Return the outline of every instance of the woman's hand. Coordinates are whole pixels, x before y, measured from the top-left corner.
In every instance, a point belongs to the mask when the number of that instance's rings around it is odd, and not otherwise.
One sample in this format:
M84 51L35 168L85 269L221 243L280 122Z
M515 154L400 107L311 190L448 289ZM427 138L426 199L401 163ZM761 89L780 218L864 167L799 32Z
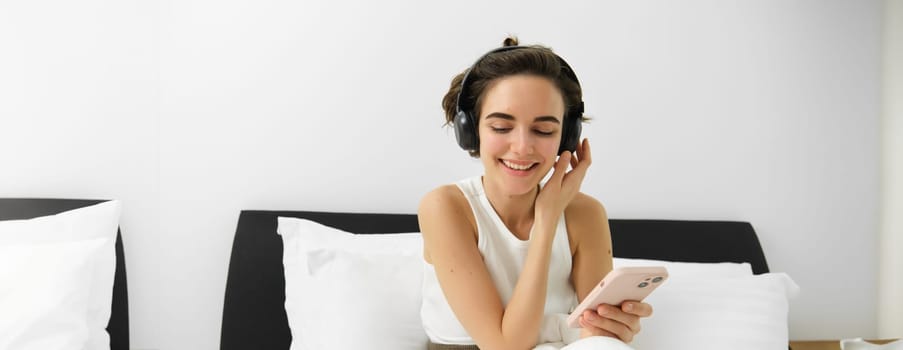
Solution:
M629 343L633 340L634 336L640 332L640 319L651 315L653 311L651 305L646 303L633 301L628 301L623 303L620 307L606 304L600 304L596 311L586 310L580 320L580 325L583 327L581 331L581 338L589 336L605 336L617 338L625 343Z
M591 154L588 139L584 139L576 150L576 154L572 155L570 151L563 152L554 166L553 174L540 191L536 200L535 214L537 220L546 220L547 224L555 225L560 215L578 192L591 162ZM572 171L567 171L568 163L572 166Z

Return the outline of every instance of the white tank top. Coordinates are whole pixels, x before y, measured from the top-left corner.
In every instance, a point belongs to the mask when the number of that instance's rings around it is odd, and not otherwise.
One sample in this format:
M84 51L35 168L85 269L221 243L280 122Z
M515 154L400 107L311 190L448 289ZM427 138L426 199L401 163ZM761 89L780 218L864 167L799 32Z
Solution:
M530 240L524 241L517 238L504 224L491 205L484 191L481 175L457 182L457 185L467 199L473 212L477 224L478 236L478 249L505 306L510 300L524 264ZM552 245L544 316L537 342L560 341L567 326L563 324L563 320L576 304L576 296L570 281L572 259L564 215L562 214L556 228L556 233ZM475 343L455 316L443 294L432 265L424 261L421 315L424 330L433 343L444 344L473 345Z

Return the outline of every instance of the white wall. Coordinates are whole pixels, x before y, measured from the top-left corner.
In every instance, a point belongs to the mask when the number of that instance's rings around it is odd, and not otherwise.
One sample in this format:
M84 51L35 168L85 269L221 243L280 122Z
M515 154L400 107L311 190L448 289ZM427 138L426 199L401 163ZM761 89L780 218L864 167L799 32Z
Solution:
M451 132L443 128L439 102L452 76L485 51L498 45L506 32L519 34L523 43L545 43L560 52L578 72L584 87L587 110L596 120L583 129L594 145L594 163L583 190L604 202L613 218L721 219L750 221L758 231L772 271L787 271L804 290L791 309L791 337L799 339L877 336L877 302L881 2L877 0L610 2L469 1L437 3L413 1L167 1L152 3L94 0L83 2L39 1L0 5L0 196L31 196L121 198L125 204L122 222L128 265L133 347L137 349L217 349L227 265L238 214L242 208L414 213L421 194L438 185L479 173L481 165L456 148Z
M903 176L903 63L903 0L885 0L884 17L883 89L882 148L882 181L881 185L882 211L880 242L879 285L879 336L883 338L903 338L903 279L903 257L900 253L903 249L903 218L899 215L903 210L903 185L900 181Z

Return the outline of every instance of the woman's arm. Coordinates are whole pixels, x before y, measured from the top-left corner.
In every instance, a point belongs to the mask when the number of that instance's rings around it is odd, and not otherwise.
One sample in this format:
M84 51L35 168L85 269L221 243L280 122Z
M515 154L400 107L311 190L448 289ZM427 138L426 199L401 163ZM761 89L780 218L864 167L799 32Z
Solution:
M565 214L568 221L568 230L573 246L573 260L571 277L578 300L582 301L602 278L612 270L612 250L611 237L607 214L603 205L595 199L581 193L572 202ZM585 311L581 323L581 338L596 335L615 337L629 343L640 330L640 318L649 316L652 312L651 305L644 303L631 301L623 303L621 307L602 304L594 311Z
M611 238L607 214L602 204L590 196L580 193L575 198L565 213L570 240L573 245L573 259L571 278L578 300L583 300L595 286L612 268Z
M526 261L508 305L504 306L478 249L474 224L467 218L471 216L466 200L458 189L453 186L445 186L426 195L420 204L418 215L423 236L425 259L432 264L443 292L452 310L465 329L481 349L530 349L535 345L541 324L545 300L552 240L555 228L554 224L535 221ZM537 231L548 230L543 235Z
M601 279L612 270L612 261L611 240L607 214L602 204L594 198L581 193L574 200L565 212L573 256L572 263L571 279L579 303L584 299ZM581 338L594 335L603 335L613 337L618 337L614 334L603 329L592 331L587 326L581 329Z

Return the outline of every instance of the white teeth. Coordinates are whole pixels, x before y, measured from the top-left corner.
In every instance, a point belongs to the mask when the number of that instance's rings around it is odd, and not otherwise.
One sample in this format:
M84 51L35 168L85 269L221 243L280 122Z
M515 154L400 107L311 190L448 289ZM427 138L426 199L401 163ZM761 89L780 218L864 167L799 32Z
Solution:
M535 164L524 165L520 165L512 163L506 160L502 160L503 164L512 169L519 170L526 170L532 167Z

